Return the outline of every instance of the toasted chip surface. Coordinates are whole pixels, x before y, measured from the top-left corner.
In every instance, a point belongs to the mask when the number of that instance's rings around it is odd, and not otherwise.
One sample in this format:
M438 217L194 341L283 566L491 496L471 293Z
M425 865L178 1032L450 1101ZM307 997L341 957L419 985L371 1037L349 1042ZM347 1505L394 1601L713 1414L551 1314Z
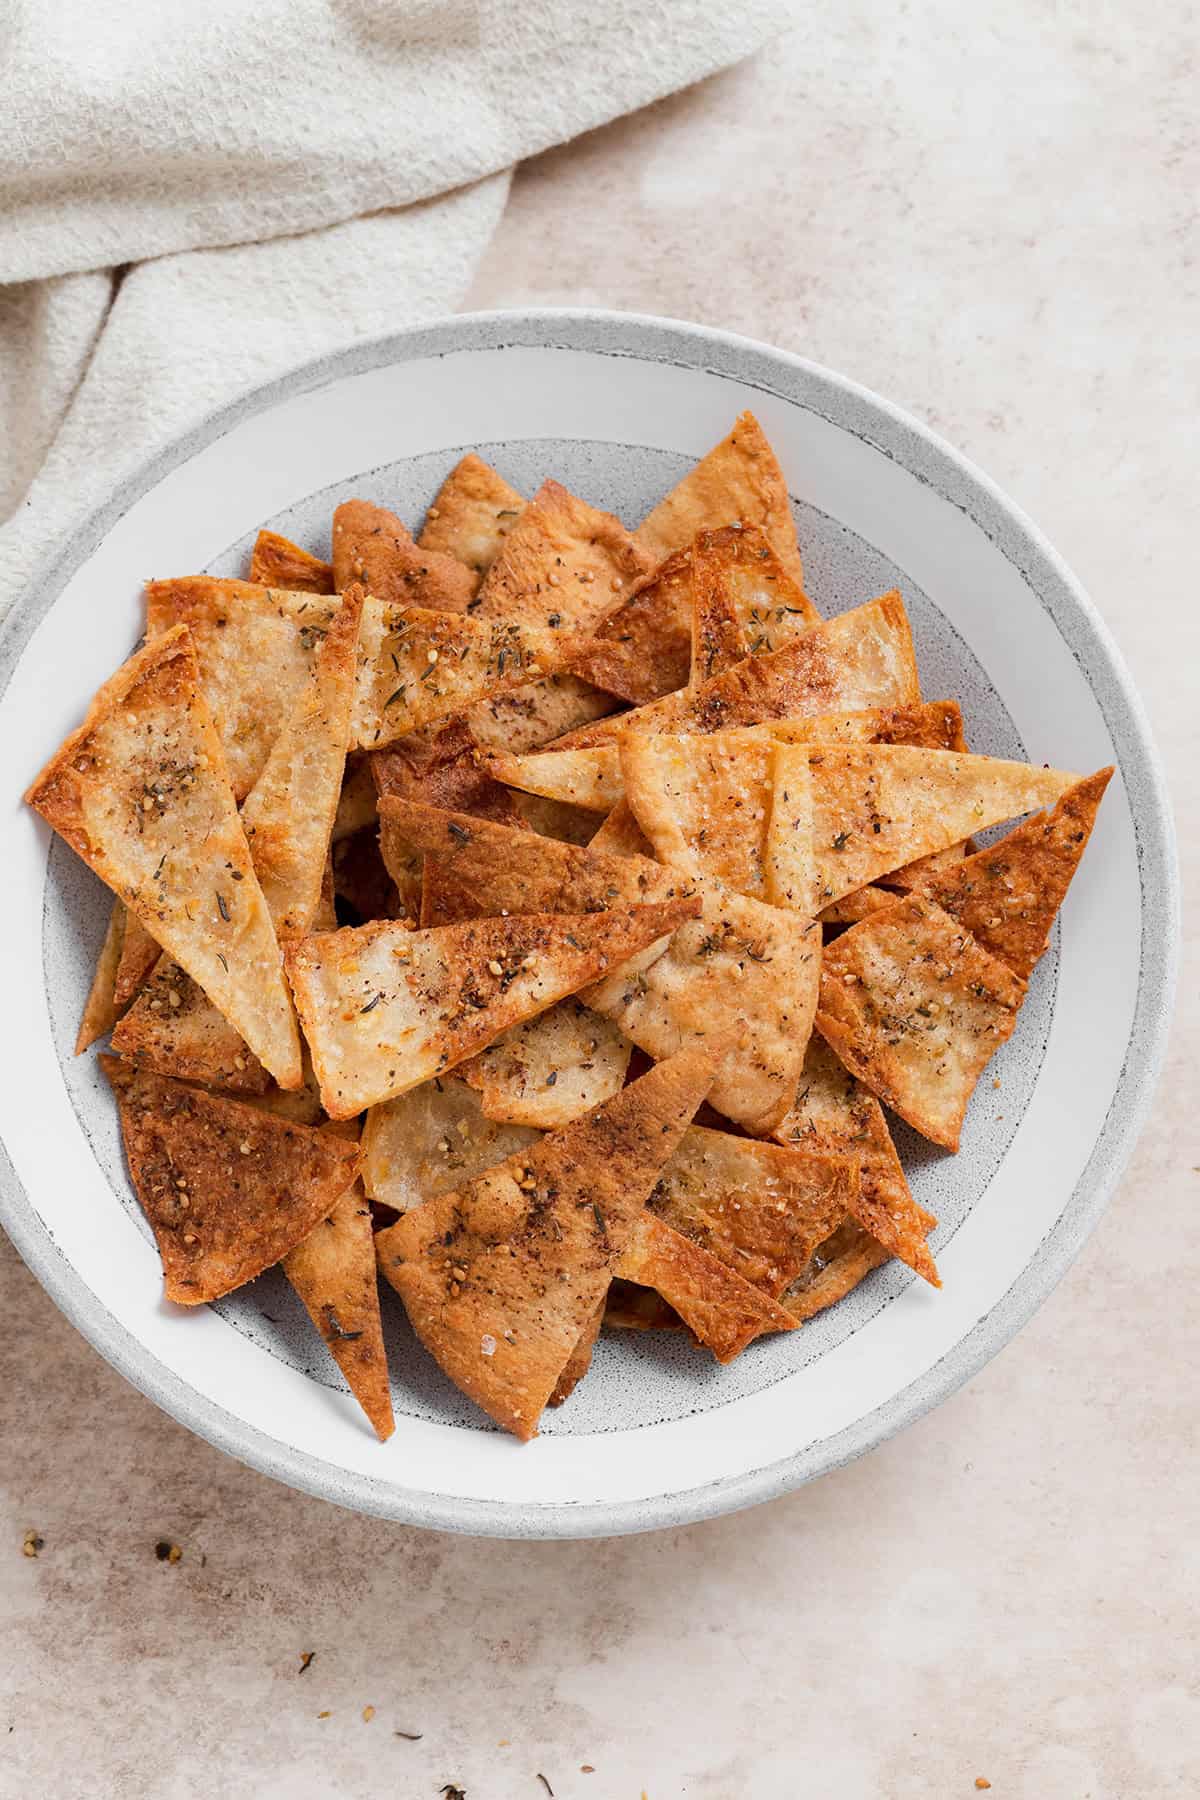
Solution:
M590 1367L595 1344L605 1319L606 1302L601 1301L588 1325L586 1325L561 1372L547 1404L554 1407L562 1405L569 1397Z
M519 754L536 750L570 732L611 715L614 707L613 697L572 673L560 673L494 692L468 706L465 717L480 748L498 753ZM563 650L572 667L578 662L577 644L591 640L575 640Z
M115 987L127 914L120 900L114 898L108 924L79 1026L74 1054L81 1055L98 1039L110 1031L121 1013L115 999Z
M295 1086L300 1080L300 1045L271 920L254 871L213 720L201 690L195 654L186 626L151 639L98 693L83 725L66 740L25 796L199 985L282 1086Z
M727 526L720 530L699 533L693 543L693 600L691 685L711 679L749 656L770 653L821 622L821 616L772 548L768 537L758 528Z
M161 947L141 922L126 909L125 923L114 987L114 1000L118 1009L123 1011L141 990L162 955Z
M252 551L248 576L249 582L269 587L325 594L336 592L331 565L280 534L264 529L259 533Z
M464 456L447 477L429 509L418 542L423 550L434 551L455 557L475 573L476 584L493 564L512 526L526 505L524 498L481 458L472 453Z
M267 588L244 582L203 577L147 583L147 632L152 637L179 624L187 624L195 647L202 688L222 742L236 799L242 801L260 775L275 739L309 677L313 659L339 603L335 597Z
M161 1074L248 1094L262 1094L270 1086L270 1077L238 1031L215 1007L198 984L170 957L162 955L150 977L113 1032L112 1047L117 1054Z
M816 1026L845 1066L916 1129L947 1149L956 1150L968 1101L987 1061L1013 1031L1026 984L980 944L963 925L935 904L915 894L865 920L826 948Z
M539 1013L672 932L697 910L694 901L680 900L661 906L631 908L595 916L538 914L523 918L491 918L415 932L389 920L311 937L284 946L287 967L327 1113L342 1119L458 1065L516 1024Z
M560 801L595 812L609 813L624 795L618 746L605 745L583 750L547 751L522 755L494 754L487 759L487 769L495 780L529 793Z
M564 630L590 630L613 608L630 585L649 574L654 559L639 547L616 517L589 506L554 480L547 480L514 522L478 593L478 613Z
M796 1320L760 1288L752 1285L702 1244L672 1229L662 1218L646 1212L635 1222L630 1243L615 1268L622 1278L654 1289L674 1309L701 1345L711 1349L720 1364L733 1360L751 1341L766 1332L794 1330Z
M597 626L595 636L581 647L574 664L578 672L615 695L635 705L642 705L687 686L691 666L693 593L691 545L664 560L633 594Z
M426 1081L400 1097L372 1106L367 1112L363 1135L363 1182L369 1196L404 1213L439 1194L453 1190L538 1140L537 1130L495 1122L484 1115L477 1092L453 1074Z
M461 612L468 606L476 587L476 574L455 557L417 545L402 522L388 510L364 500L350 500L335 508L332 530L332 562L334 582L339 593L359 581L372 596L385 605L414 606L438 611Z
M804 579L785 479L772 449L755 416L748 411L739 416L731 432L702 459L644 520L635 537L658 560L689 544L698 531L739 524L761 528L788 573L799 584Z
M490 1119L548 1130L561 1127L622 1090L633 1047L613 1023L571 997L543 1013L509 1030L474 1058L458 1067L461 1078L479 1089L484 1113Z
M854 1218L848 1218L819 1246L806 1270L802 1272L781 1297L781 1303L799 1324L846 1297L871 1271L889 1259L887 1249Z
M133 1187L155 1234L163 1264L166 1298L190 1306L220 1298L282 1258L326 1216L353 1182L359 1163L358 1145L328 1133L289 1122L260 1109L180 1084L107 1056L100 1059L117 1095L126 1155Z
M659 1065L587 1117L545 1138L467 1185L417 1208L376 1237L380 1269L400 1294L419 1337L455 1383L505 1429L528 1441L584 1331L592 1323L654 1182L712 1081L714 1058L691 1050Z
M382 1329L371 1213L361 1187L356 1183L336 1204L331 1213L282 1258L284 1270L379 1438L385 1441L395 1429Z

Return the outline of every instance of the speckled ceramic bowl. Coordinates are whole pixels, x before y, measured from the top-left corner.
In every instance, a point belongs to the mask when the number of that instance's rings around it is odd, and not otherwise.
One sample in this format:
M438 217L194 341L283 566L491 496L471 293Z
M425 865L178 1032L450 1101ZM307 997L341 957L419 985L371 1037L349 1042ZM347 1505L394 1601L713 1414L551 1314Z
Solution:
M0 650L0 765L9 771L2 907L9 1019L0 1102L2 1217L18 1248L69 1317L119 1370L179 1420L256 1468L346 1506L427 1526L514 1537L600 1535L683 1523L775 1496L866 1450L953 1391L1012 1336L1061 1277L1107 1200L1146 1112L1168 1023L1177 937L1177 880L1168 803L1143 714L1124 667L1093 607L1031 524L980 474L913 420L846 380L778 351L718 332L633 316L551 311L458 318L375 342L307 367L218 413L129 482L43 577L7 625ZM961 1152L950 1158L898 1130L913 1191L941 1220L933 1243L946 1286L935 1294L899 1264L880 1269L839 1305L791 1336L761 1342L724 1370L667 1334L620 1334L601 1342L590 1377L528 1448L497 1433L447 1384L385 1295L397 1433L377 1445L287 1285L275 1271L220 1305L191 1314L163 1303L154 1246L124 1176L113 1103L92 1056L74 1059L71 1044L109 907L106 892L19 802L19 791L137 639L147 575L241 574L256 529L268 523L324 554L332 506L362 494L416 521L458 455L476 448L527 493L547 473L634 523L749 405L760 417L788 476L811 596L829 614L899 585L913 621L925 693L961 699L973 749L1081 770L1118 764L1091 847L1012 1037L971 1104Z

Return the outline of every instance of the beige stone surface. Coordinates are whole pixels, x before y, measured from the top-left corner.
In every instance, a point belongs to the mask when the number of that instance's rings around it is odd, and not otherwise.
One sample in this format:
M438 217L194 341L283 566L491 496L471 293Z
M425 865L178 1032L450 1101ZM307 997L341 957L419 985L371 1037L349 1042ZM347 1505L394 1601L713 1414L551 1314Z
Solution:
M1184 1800L1200 1784L1200 1691L1197 1687L1197 1385L1200 1017L1194 924L1172 1054L1155 1115L1110 1212L1061 1288L1014 1344L938 1411L860 1463L756 1512L652 1538L541 1546L459 1541L356 1518L273 1485L194 1439L127 1387L69 1327L6 1246L0 1254L0 1796L183 1800L199 1793L259 1800L419 1800L456 1781L472 1800L543 1800L539 1771L566 1800L950 1800L986 1777L997 1800ZM980 462L1033 514L1089 586L1140 682L1175 786L1185 875L1196 876L1200 631L1192 554L1197 524L1200 278L1195 7L1148 10L1121 3L814 0L791 37L754 63L527 167L471 297L478 306L591 302L713 321L807 353L909 406ZM177 1565L155 1561L160 1536L182 1545ZM37 1560L21 1555L28 1527L46 1540Z

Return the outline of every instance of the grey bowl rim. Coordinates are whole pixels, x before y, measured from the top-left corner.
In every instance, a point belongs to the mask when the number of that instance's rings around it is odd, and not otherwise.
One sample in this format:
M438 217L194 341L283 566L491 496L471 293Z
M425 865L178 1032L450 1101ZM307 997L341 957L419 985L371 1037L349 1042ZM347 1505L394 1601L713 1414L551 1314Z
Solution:
M1101 706L1127 787L1136 772L1140 793L1134 816L1141 881L1143 954L1133 1023L1118 1084L1088 1162L1047 1237L1000 1300L928 1371L850 1427L762 1467L679 1492L624 1502L513 1503L429 1495L352 1472L281 1443L205 1398L148 1353L77 1275L36 1213L2 1143L0 1147L0 1220L22 1258L71 1323L129 1383L198 1436L262 1474L351 1510L426 1529L496 1538L550 1540L614 1536L686 1525L772 1500L861 1456L951 1396L1017 1334L1067 1272L1107 1205L1148 1115L1165 1056L1179 962L1180 890L1177 848L1167 785L1144 706L1115 641L1085 590L1030 518L979 468L918 419L861 384L798 355L733 332L665 317L590 308L541 308L457 314L360 341L302 364L215 409L147 459L51 553L0 628L0 705L37 626L70 579L127 510L177 467L246 419L302 393L394 363L479 349L525 348L579 350L681 366L755 387L852 431L964 511L992 542L1013 538L1025 554L1019 569L1071 648L1094 692L1102 677L1109 692ZM783 370L805 391L803 399L770 381ZM676 349L676 356L653 355L653 344ZM854 414L877 430L855 430ZM1065 618L1089 655L1064 630Z

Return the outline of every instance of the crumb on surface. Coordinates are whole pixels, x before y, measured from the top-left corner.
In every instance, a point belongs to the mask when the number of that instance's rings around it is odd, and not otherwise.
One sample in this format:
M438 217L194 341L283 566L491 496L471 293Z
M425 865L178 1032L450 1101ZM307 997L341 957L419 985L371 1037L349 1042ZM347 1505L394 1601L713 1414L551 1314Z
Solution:
M40 1551L44 1546L45 1540L35 1529L31 1528L25 1532L22 1547L22 1553L27 1558L37 1558Z

